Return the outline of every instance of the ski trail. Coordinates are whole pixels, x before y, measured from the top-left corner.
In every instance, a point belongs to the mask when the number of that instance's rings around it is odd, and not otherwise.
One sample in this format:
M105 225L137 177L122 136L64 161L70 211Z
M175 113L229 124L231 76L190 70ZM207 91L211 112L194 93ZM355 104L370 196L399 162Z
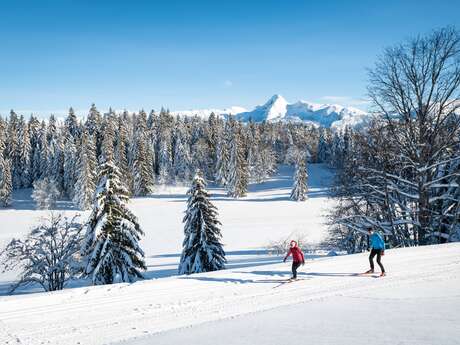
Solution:
M390 291L394 288L403 286L412 289L419 288L431 280L444 281L458 284L460 265L458 258L460 244L449 244L442 247L434 246L393 250L388 250L384 260L389 274L381 279L359 276L352 270L360 272L367 264L367 254L334 257L309 261L299 272L300 280L275 288L281 281L273 277L290 277L290 267L286 264L281 264L233 269L194 275L166 278L129 284L72 289L58 292L6 297L0 298L0 318L8 328L21 339L34 339L35 343L97 345L153 335L158 333L208 322L236 317L291 305L329 299L335 296L360 296L376 288Z
M12 333L1 319L0 320L0 334L1 344L10 345L27 345L32 343L28 342L22 341L19 337Z

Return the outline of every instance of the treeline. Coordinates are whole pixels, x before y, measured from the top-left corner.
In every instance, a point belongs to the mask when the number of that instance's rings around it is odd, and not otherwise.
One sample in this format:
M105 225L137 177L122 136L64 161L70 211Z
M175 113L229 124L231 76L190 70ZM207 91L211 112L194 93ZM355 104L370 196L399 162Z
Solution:
M253 123L245 124L235 121L231 116L227 121L213 114L208 118L172 116L166 109L159 112L117 113L112 110L102 115L93 104L85 121L77 118L72 108L64 121L59 122L53 115L46 121L31 116L28 120L12 111L7 119L0 118L0 203L4 206L10 205L12 189L35 187L34 197L39 207L48 208L52 206L53 198L62 197L73 200L80 209L89 209L94 194L98 165L111 160L120 170L127 188L131 196L141 196L153 193L155 184L189 182L197 170L201 171L206 180L213 181L226 188L230 196L237 197L245 196L249 181L262 182L272 175L279 163L295 163L308 157L313 162L328 161L340 152L341 138L326 129L304 124L282 123Z
M331 242L350 252L361 251L368 247L366 229L370 226L382 231L391 246L408 246L441 243L460 240L460 115L460 35L455 29L449 28L436 31L426 37L419 37L386 50L370 74L369 93L378 116L365 131L347 133L335 191L339 203L331 216Z

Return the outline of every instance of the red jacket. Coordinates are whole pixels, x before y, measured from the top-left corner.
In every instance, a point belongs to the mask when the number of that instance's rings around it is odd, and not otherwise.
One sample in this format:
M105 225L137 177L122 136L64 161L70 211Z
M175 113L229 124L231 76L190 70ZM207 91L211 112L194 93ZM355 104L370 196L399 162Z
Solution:
M292 253L293 261L293 262L297 263L301 263L304 262L304 255L300 248L297 246L290 248L284 260L286 260Z

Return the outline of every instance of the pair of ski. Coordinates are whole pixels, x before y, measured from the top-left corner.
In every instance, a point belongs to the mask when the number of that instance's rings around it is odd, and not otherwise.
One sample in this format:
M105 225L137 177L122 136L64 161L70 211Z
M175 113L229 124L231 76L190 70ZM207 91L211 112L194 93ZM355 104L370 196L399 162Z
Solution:
M280 281L280 284L277 285L272 288L277 288L282 286L286 284L292 283L298 281L305 280L305 278L298 278L294 279L292 278L288 278L290 279Z
M376 278L382 278L386 276L386 273L376 274L373 272L366 271L366 272L358 274L356 275L361 276L368 276Z

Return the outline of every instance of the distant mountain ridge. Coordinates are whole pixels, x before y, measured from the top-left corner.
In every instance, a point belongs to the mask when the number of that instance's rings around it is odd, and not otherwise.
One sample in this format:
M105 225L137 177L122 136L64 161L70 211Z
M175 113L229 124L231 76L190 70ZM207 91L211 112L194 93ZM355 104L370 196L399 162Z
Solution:
M319 104L303 101L298 101L294 103L289 103L280 95L276 94L269 99L266 103L256 106L253 110L249 111L241 107L232 107L224 110L212 109L181 111L176 111L172 114L189 116L192 115L197 115L201 117L208 117L213 112L217 115L227 117L233 114L237 120L244 122L252 121L257 122L269 121L270 122L300 122L309 123L315 126L320 126L335 129L341 129L347 126L355 128L365 126L370 118L369 114L359 109L333 104Z

